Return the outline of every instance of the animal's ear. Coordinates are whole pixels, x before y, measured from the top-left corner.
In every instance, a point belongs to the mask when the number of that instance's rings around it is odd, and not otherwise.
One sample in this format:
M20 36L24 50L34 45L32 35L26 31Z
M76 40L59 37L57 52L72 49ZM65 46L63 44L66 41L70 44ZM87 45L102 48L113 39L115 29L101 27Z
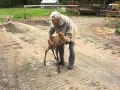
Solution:
M57 32L58 35L61 35L61 32Z
M60 34L60 32L57 32L57 34Z
M63 36L65 34L63 32L59 32L59 34Z

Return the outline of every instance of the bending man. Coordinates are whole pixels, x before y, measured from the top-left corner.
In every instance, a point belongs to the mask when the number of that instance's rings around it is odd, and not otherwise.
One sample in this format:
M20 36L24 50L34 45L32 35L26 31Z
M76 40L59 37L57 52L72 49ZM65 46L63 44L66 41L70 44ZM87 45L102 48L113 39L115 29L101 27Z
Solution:
M55 33L62 32L65 34L67 42L66 44L69 44L69 52L70 50L69 59L69 64L68 69L72 69L74 65L75 59L75 50L74 52L75 41L77 37L77 29L75 25L71 19L64 15L63 15L60 13L56 11L52 12L50 16L51 24L49 30L49 37L50 39L55 32L57 32ZM59 50L60 60L59 65L64 65L64 45L65 44L61 45Z

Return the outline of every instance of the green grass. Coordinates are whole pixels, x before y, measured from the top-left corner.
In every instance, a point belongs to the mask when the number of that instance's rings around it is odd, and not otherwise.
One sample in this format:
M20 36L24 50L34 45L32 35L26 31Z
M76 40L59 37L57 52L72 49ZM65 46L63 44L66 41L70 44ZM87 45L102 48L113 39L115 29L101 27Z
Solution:
M23 18L23 14L24 10L23 8L0 8L0 21L3 20L1 21L5 21L8 15L12 16L14 20L15 19Z
M0 8L0 22L4 22L5 21L7 16L9 15L13 17L14 20L23 19L24 17L24 8ZM62 10L60 9L54 9L54 10L52 9L48 9L34 8L26 8L26 14L27 18L32 17L48 16L49 16L51 12L55 10L61 12L62 13L66 15L74 15L74 13L66 12L62 12Z
M116 33L120 35L120 28L118 28L115 30L115 34Z

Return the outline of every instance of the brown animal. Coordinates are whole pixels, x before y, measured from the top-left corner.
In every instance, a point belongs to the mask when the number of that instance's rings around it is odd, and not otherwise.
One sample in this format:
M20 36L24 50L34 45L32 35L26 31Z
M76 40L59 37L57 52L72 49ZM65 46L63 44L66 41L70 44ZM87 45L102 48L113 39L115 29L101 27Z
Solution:
M58 68L58 73L60 73L59 62L58 50L60 45L63 44L65 44L67 42L65 36L62 32L60 32L55 35L57 36L52 36L50 40L48 40L48 47L45 52L44 63L45 67L46 65L46 58L47 52L51 49L55 58L57 62ZM55 50L55 54L54 52Z

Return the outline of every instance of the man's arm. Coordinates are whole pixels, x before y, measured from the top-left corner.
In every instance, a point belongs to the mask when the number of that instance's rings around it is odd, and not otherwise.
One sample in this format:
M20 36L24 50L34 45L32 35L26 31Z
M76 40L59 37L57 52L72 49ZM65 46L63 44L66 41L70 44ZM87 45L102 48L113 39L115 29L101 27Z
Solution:
M50 26L49 31L49 38L51 38L55 31L55 29Z
M66 36L66 41L69 42L71 41L73 32L72 33L72 28L70 24L68 25L67 25L65 34Z
M55 29L50 26L49 31L49 38L48 42L50 46L53 46L53 42L51 40L53 33L54 35Z

